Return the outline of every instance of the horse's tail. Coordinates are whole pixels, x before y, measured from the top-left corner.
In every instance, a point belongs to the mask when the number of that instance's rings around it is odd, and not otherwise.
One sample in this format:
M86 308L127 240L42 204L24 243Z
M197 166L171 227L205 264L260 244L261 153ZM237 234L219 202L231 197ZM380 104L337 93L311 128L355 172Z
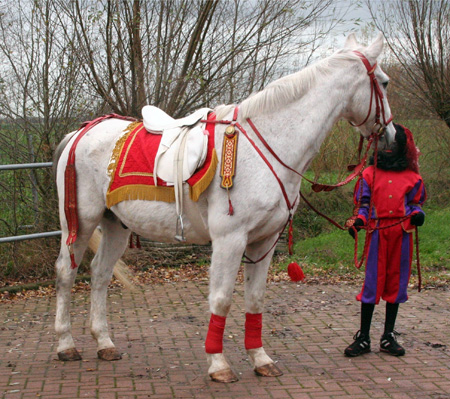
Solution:
M58 163L59 160L64 149L70 140L77 131L73 131L73 132L67 134L59 144L55 150L53 157L53 164L52 166L54 179L56 180L57 167Z
M114 266L114 275L124 286L127 290L131 291L135 291L135 286L131 279L129 270L127 268L125 263L119 259ZM62 153L65 148L70 140L78 131L74 131L67 134L59 144L55 150L53 158L53 166L52 164L54 178L56 181L57 166ZM89 246L92 251L96 253L100 243L101 239L101 232L96 228L89 242Z

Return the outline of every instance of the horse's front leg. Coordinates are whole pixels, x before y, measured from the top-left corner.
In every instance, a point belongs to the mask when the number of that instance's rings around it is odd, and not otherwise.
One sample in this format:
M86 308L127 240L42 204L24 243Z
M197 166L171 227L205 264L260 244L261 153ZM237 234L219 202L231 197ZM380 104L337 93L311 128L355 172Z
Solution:
M224 237L214 239L212 244L213 250L210 271L210 287L209 302L211 314L208 332L205 344L205 349L209 366L208 373L212 380L218 382L234 382L238 380L237 376L232 370L223 353L223 337L227 315L230 309L236 278L240 265L246 242L244 237L240 237L230 234Z
M262 376L272 377L279 376L283 374L264 350L262 342L262 314L264 307L264 299L266 288L266 284L268 271L274 250L273 248L260 262L255 264L247 263L244 270L245 284L245 308L246 312L245 333L245 347L252 363L256 374ZM246 250L246 255L251 259L255 261L261 258L276 238L272 237L270 239L249 245Z

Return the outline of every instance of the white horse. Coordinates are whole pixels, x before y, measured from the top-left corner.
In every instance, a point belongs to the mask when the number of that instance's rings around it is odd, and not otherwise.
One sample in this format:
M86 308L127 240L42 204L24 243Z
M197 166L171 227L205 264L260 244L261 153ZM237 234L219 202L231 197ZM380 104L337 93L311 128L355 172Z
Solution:
M245 345L256 374L267 376L282 375L262 346L261 338L262 314L268 269L274 249L273 244L298 205L301 177L278 163L264 147L261 151L272 165L279 182L248 139L239 132L236 173L230 193L235 215L228 215L229 204L227 192L220 187L219 167L212 182L196 203L185 197L184 232L187 242L201 244L212 242L209 302L211 317L206 344L209 376L215 381L228 382L238 380L222 352L222 341L226 317L230 309L235 281L244 254L258 263L245 264ZM237 123L257 142L250 120L284 163L301 173L306 170L335 122L342 118L359 126L360 133L368 138L376 125L384 129L383 142L393 142L394 133L389 105L385 93L388 77L376 63L384 47L381 35L368 47L361 46L350 34L343 49L303 70L275 81L238 105ZM107 211L105 198L109 183L107 169L112 150L130 122L117 119L109 119L98 124L81 139L76 150L77 192L79 226L78 237L73 246L75 261L79 264L95 228L100 225L104 235L92 265L90 329L98 345L98 357L107 360L118 360L121 356L109 336L106 311L107 288L113 273L113 266L125 251L131 231L155 241L174 242L177 215L174 203L136 200L120 202ZM57 350L60 360L81 360L72 337L70 317L70 293L77 271L71 268L70 254L67 246L68 226L64 211L65 170L71 144L77 136L76 132L66 136L58 150L57 180L62 234L61 248L57 263L57 303L55 327L59 342ZM231 120L236 105L222 105L215 109L218 120ZM369 72L380 82L382 119L378 120L379 114ZM223 133L226 125L216 124L216 152L221 160ZM363 62L363 57L374 69L371 73Z

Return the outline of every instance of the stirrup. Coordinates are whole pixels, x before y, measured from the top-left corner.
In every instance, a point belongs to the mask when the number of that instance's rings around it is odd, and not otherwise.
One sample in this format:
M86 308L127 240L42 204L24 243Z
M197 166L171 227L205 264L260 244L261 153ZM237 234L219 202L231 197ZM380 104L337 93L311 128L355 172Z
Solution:
M178 216L176 224L176 234L174 237L177 241L182 242L186 242L186 239L184 235L184 227L183 222L182 215L178 215ZM179 233L179 225L181 228L181 236Z

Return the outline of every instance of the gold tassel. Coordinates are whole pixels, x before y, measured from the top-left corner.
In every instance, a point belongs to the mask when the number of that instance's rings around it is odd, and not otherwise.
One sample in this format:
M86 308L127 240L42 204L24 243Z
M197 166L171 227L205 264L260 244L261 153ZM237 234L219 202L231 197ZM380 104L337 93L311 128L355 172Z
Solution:
M212 152L212 157L210 165L207 171L203 177L197 182L192 186L189 187L190 193L190 197L194 202L198 201L200 196L208 187L212 181L215 175L216 170L218 163L218 159L215 147Z
M175 201L174 187L173 187L142 185L129 185L120 187L111 192L108 192L106 196L106 203L107 209L122 201L133 200L161 201L170 203Z

